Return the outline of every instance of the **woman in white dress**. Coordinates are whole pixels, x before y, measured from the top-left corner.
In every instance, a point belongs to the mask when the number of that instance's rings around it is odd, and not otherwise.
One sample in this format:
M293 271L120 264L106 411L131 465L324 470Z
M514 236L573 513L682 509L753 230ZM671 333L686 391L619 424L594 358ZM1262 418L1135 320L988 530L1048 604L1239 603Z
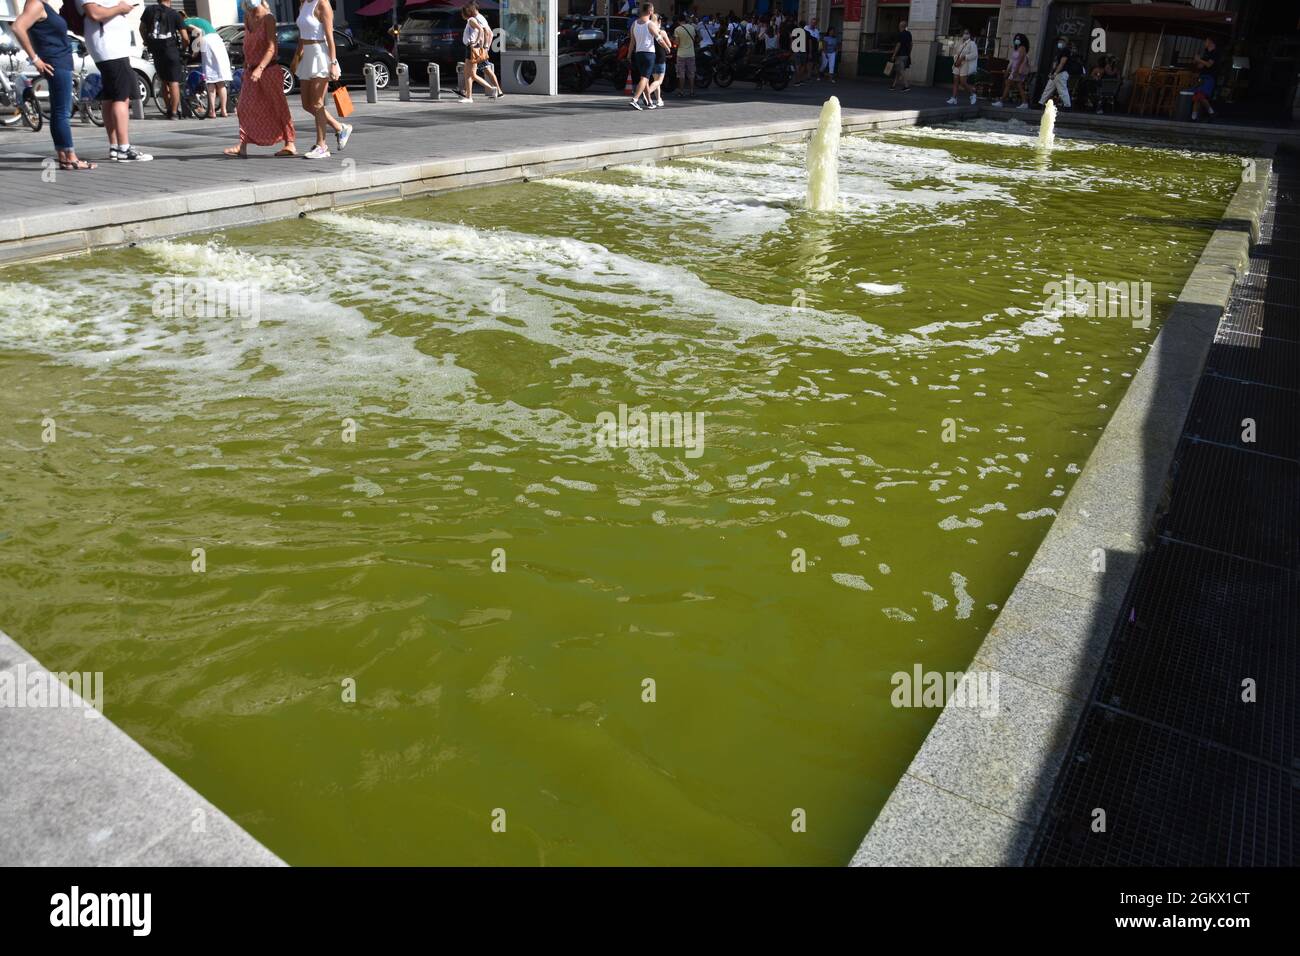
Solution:
M215 31L203 35L199 41L199 46L202 70L208 94L208 119L216 116L227 117L228 85L232 78L231 67L228 52L222 39ZM214 111L219 100L219 114Z

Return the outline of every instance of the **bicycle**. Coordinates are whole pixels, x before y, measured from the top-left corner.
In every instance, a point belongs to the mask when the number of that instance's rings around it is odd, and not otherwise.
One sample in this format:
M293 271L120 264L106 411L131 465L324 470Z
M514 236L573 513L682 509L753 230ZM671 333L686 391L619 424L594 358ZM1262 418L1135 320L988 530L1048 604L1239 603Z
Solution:
M8 70L0 70L0 109L13 109L13 116L0 116L0 126L7 126L16 123L20 120L34 132L39 132L43 125L43 117L30 81L16 65L16 58L19 51L18 47L6 44L0 47L0 55L6 55L9 60Z
M99 97L102 86L98 73L89 71L86 65L92 61L83 54L76 59L79 65L73 75L72 99L73 103L73 117L79 111L96 126L102 127L104 123L102 108ZM38 76L32 80L32 89L43 115L48 118L50 114L49 86L48 77Z

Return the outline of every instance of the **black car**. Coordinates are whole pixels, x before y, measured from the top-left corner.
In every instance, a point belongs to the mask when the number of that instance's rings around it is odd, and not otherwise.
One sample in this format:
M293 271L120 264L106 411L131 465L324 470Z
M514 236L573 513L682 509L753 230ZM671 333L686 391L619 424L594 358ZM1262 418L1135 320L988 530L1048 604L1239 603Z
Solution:
M449 75L454 77L457 63L465 59L465 51L462 43L465 21L458 10L427 10L417 9L411 11L400 27L397 48L399 59L410 66L412 80L418 79L422 82L427 73L428 63L438 63L445 84ZM495 30L499 22L496 11L483 11L490 27Z
M384 89L395 78L398 61L393 55L379 47L353 39L341 31L335 30L333 36L343 84L364 84L364 69L367 64L374 64L377 88ZM290 24L277 27L277 62L285 68L285 94L293 92L297 87L297 78L291 75L288 69L296 52L299 39L299 31L296 25Z

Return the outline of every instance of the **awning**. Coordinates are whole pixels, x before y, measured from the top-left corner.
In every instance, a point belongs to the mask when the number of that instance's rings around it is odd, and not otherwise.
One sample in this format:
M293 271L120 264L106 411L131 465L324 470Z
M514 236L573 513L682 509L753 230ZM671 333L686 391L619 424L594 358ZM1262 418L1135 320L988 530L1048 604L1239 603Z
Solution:
M1233 30L1233 19L1231 14L1220 11L1203 10L1176 3L1154 2L1141 4L1116 3L1096 4L1090 9L1090 14L1102 28L1129 33L1165 33L1176 36L1203 38L1218 38L1231 37Z
M355 16L377 16L385 14L391 11L395 5L395 0L372 0L374 1L355 11Z
M446 0L407 0L403 6L404 11L415 8L437 10L456 11L460 10L468 0L460 2L446 2ZM354 15L359 16L379 16L389 13L393 8L395 0L372 0L372 2L357 10ZM499 8L499 4L493 0L477 0L477 5L480 10L495 10Z

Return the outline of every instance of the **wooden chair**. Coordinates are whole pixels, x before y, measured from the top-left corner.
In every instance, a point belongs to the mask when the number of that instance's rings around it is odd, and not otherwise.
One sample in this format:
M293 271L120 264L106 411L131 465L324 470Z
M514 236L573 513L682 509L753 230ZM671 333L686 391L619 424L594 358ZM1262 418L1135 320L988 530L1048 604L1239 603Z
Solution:
M1162 85L1159 90L1159 99L1156 110L1160 115L1174 116L1178 99L1182 90L1188 89L1195 85L1196 73L1192 71L1181 70L1166 74Z
M1152 90L1152 70L1148 68L1138 68L1133 75L1133 87L1130 93L1127 110L1130 115L1137 112L1140 116L1145 113Z

